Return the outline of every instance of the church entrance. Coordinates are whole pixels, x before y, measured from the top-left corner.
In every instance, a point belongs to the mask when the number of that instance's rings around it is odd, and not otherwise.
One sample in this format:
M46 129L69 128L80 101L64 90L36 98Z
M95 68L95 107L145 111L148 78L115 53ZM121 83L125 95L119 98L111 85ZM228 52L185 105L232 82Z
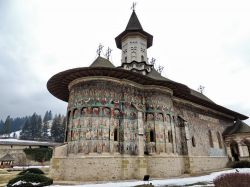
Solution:
M239 155L240 157L239 152L238 144L236 142L232 142L230 145L230 147L233 159L235 160L233 161L239 161Z

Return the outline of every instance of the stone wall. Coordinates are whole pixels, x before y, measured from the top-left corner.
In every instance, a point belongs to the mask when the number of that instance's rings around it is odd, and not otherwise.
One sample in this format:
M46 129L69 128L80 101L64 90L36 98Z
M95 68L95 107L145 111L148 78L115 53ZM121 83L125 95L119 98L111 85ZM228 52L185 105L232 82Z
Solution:
M197 156L195 157L190 157L189 159L190 169L190 173L197 173L212 170L216 170L220 169L225 168L229 160L228 161L228 157L211 157L201 156Z
M149 174L153 178L164 178L172 176L178 176L185 173L197 173L212 170L221 169L225 167L228 160L228 157L198 157L174 156L160 156L162 155L144 156L141 157L137 156L124 156L120 155L114 156L106 155L108 156L89 156L71 155L67 157L55 157L51 160L51 164L50 175L54 180L59 181L94 181L115 180L138 179L142 179L144 175Z
M17 165L23 166L24 165L41 165L41 163L33 161L27 158L26 155L23 150L26 148L38 148L41 146L37 146L19 145L0 145L0 158L7 154L8 153L15 159L14 162L14 166ZM43 164L47 165L49 163L47 162Z

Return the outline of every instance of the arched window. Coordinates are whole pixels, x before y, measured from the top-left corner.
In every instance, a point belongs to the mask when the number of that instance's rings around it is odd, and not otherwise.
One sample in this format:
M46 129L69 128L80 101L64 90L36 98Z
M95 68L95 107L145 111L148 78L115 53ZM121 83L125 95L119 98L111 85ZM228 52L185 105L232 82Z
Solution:
M194 136L192 136L192 146L195 147L196 147L196 144Z
M150 130L150 142L155 142L155 134L154 130Z
M171 129L169 132L168 130L168 142L171 143L173 142L172 133Z
M114 130L114 141L118 141L118 129L116 127Z
M144 56L142 54L141 59L141 61L144 61Z
M73 118L76 118L78 114L78 110L76 109L74 109L73 112Z
M70 118L71 112L72 111L68 111L67 120L67 125L69 125Z
M213 143L212 134L211 130L208 131L209 141L210 147L214 147Z
M127 63L127 57L125 57L125 63Z
M217 132L217 136L219 148L221 149L222 147L222 143L221 136L219 132Z

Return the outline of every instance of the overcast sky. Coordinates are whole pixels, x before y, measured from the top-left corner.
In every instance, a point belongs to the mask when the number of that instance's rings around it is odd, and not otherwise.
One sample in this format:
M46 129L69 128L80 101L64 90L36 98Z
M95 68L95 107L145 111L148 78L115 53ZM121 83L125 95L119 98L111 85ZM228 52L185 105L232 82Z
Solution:
M108 46L113 49L111 60L114 65L120 66L121 51L116 48L114 38L124 30L131 14L131 6L133 1L123 0L98 0L80 1L44 0L37 1L25 0L0 0L0 119L5 120L8 114L13 117L30 115L34 112L44 115L46 110L51 110L55 113L66 114L67 103L59 100L53 96L47 91L46 84L49 78L58 72L72 68L89 66L96 57L96 50L99 43L103 44L106 50ZM250 112L250 90L249 86L250 60L250 1L211 0L207 1L199 0L174 0L137 0L136 12L144 30L148 32L154 36L153 46L148 51L148 56L156 58L156 65L164 65L163 75L175 81L185 84L196 91L200 84L205 86L204 94L218 104L249 116Z

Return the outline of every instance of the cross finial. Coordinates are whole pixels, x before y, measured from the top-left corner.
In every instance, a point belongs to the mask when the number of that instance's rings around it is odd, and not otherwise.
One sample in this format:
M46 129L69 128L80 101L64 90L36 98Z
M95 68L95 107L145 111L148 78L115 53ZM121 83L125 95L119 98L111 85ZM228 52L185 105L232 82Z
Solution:
M99 57L101 53L104 46L100 44L99 44L98 48L96 52L97 52L97 53Z
M152 65L154 65L156 60L156 59L152 57L150 63Z
M205 87L201 85L200 85L198 89L198 91L202 94L203 94Z
M108 60L109 60L109 59L111 55L112 49L111 50L108 46L108 48L105 55Z
M135 8L137 3L135 2L134 1L131 8L134 12L135 10Z
M164 67L159 65L157 69L157 71L161 74L164 68Z

